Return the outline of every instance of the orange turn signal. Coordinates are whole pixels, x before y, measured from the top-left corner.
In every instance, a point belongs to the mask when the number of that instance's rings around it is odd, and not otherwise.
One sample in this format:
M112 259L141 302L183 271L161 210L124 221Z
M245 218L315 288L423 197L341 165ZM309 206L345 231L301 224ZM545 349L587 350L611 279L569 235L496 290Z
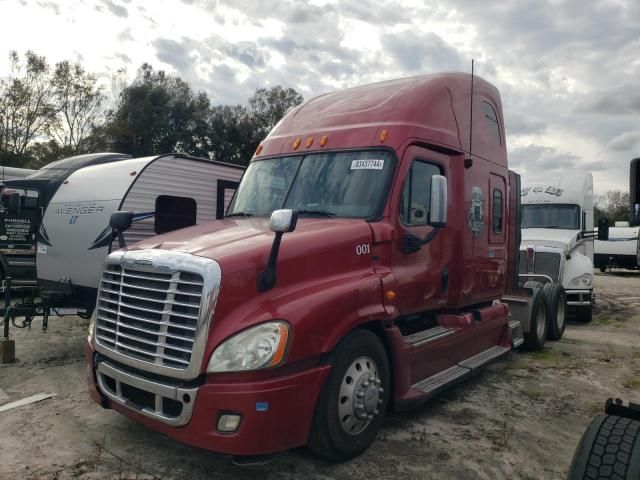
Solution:
M263 145L261 143L257 148L255 152L255 156L257 156L261 153L263 149Z
M299 147L301 143L301 139L299 138L297 138L294 142L292 146L295 151L298 147Z
M280 340L276 350L276 352L268 366L271 367L276 366L281 364L283 360L288 342L289 329L286 325L282 324L278 324L277 327L279 331L280 335Z
M396 298L396 294L394 291L390 290L385 292L385 296L387 300L392 300Z
M384 143L387 137L387 131L385 128L380 134L380 142L383 143Z
M320 142L320 146L322 147L327 143L328 139L328 138L325 134L323 137L322 135Z

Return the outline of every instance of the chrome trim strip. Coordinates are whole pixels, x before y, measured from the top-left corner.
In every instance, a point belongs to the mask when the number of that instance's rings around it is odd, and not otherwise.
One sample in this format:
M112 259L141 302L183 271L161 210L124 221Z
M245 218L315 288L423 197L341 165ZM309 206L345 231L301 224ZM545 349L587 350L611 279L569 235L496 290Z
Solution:
M129 356L115 350L100 340L94 333L96 351L118 362L144 371L179 379L194 379L199 375L203 361L204 352L221 284L221 270L219 264L214 260L181 252L155 250L118 251L109 255L105 261L103 268L103 275L111 266L120 266L124 269L134 269L141 272L173 274L177 272L192 272L202 276L204 285L199 306L200 310L189 365L183 368L164 365ZM154 325L165 325L166 321L155 321L148 319L138 318ZM110 310L114 313L135 318L136 316L126 314L119 311ZM176 294L184 295L185 292L175 291ZM100 300L101 292L100 288L97 295ZM192 330L186 326L182 330ZM146 356L151 353L145 352ZM181 325L170 325L178 327ZM131 350L130 346L125 347Z
M147 417L175 427L184 426L190 421L198 392L198 388L188 388L176 387L156 382L131 374L103 361L98 364L96 369L98 386L103 394L107 396L110 400ZM131 386L155 395L154 409L142 408L136 405L122 393L122 384ZM166 398L182 403L182 410L179 416L175 417L164 414L162 408L162 398ZM116 391L111 390L106 381L105 376L111 377L116 383ZM185 395L188 395L189 401L185 402Z

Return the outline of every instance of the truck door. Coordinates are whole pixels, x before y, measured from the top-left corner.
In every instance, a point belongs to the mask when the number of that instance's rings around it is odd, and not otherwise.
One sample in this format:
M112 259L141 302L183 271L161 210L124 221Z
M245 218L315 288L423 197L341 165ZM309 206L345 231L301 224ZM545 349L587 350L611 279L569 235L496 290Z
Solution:
M449 287L449 271L448 267L453 247L452 239L443 233L448 227L436 231L428 223L430 211L431 177L435 175L445 175L450 185L448 157L422 148L412 146L407 149L399 174L402 179L398 184L402 191L393 196L398 210L391 209L394 213L397 236L394 242L392 263L397 285L397 303L402 315L442 308L446 303L447 291ZM405 242L408 235L413 235L422 239L430 238L428 242L412 253L408 253L405 248Z

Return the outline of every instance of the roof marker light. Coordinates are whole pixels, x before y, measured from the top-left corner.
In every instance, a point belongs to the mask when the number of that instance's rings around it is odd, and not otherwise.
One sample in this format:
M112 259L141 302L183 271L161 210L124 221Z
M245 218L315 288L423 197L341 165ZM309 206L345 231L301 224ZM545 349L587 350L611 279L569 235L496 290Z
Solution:
M295 151L298 147L299 147L301 143L301 139L299 138L297 138L294 142L292 146Z
M380 134L380 142L383 143L384 143L387 137L387 130L385 129L383 129Z
M313 137L309 137L306 142L306 148L310 148L312 145L314 141Z
M327 143L328 139L328 138L325 134L323 137L322 135L320 142L320 146L322 147Z
M261 153L263 149L263 145L261 143L257 148L254 155L257 156Z

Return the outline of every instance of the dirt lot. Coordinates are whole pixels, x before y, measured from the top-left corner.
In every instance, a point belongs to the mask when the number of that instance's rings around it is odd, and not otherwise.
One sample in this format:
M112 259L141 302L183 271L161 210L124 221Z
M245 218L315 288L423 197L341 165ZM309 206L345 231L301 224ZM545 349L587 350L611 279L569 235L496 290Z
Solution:
M319 460L302 448L279 455L267 466L250 469L233 466L228 457L185 446L140 426L111 411L102 410L88 398L84 381L83 342L87 325L78 319L52 320L49 331L43 335L36 323L31 331L16 331L17 364L0 365L0 405L40 392L57 393L52 399L0 414L0 479L174 479L327 478L514 479L564 479L577 441L592 416L600 412L605 399L613 395L640 403L640 274L622 273L596 276L597 310L591 325L569 324L562 341L551 343L541 353L513 353L510 359L491 366L482 376L452 390L413 412L390 415L376 442L363 456L339 466Z

